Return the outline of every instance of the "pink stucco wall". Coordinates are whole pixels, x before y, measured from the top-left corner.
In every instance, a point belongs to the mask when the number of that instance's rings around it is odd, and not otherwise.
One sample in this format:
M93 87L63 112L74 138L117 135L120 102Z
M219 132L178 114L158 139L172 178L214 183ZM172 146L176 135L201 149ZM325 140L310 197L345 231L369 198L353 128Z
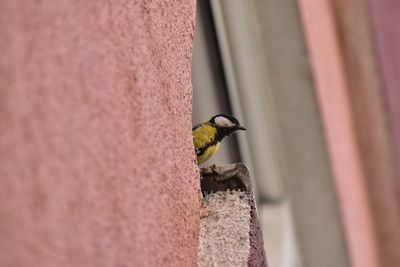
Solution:
M87 1L48 1L0 0L0 146L0 266L196 266L198 241L198 179L192 146L191 127L191 86L190 67L195 7L194 1L113 1L109 0Z

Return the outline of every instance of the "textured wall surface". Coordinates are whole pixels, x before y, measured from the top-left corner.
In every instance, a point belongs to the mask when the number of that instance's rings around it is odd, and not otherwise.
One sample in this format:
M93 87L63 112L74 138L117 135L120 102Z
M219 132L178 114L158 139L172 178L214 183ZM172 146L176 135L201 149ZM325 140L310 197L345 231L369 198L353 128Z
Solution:
M195 7L194 1L75 1L45 1L1 0L0 5L0 135L0 266L197 266L198 239L198 179L192 146L191 127L191 89L190 66Z
M212 266L234 266L267 267L267 260L264 250L263 241L256 204L248 167L242 163L224 165L212 166L201 168L201 189L203 193L207 195L207 200L203 201L202 206L206 208L202 214L200 225L199 266L205 267Z
M251 208L249 204L250 200L249 194L245 192L233 191L229 192L225 191L221 191L209 195L206 205L209 215L205 217L201 220L199 259L199 267L224 266L247 267L250 256L250 222L251 218L250 213ZM259 265L260 267L265 265Z

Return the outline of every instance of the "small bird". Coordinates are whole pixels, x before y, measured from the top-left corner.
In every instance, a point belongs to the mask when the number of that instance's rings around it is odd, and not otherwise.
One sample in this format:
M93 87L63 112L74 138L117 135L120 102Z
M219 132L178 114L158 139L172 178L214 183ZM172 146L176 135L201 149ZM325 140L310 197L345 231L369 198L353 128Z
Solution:
M223 138L238 130L245 130L247 129L240 125L239 121L235 118L229 115L219 114L212 117L209 121L192 126L193 136L193 140L198 164L202 163L209 159L218 149Z

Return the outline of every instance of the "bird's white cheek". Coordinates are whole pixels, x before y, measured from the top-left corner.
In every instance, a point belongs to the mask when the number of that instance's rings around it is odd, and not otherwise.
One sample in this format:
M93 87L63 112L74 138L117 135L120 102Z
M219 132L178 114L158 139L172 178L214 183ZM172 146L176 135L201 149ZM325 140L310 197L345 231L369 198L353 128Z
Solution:
M215 124L220 127L234 127L235 125L235 124L226 118L224 117L218 117L216 118L215 119Z

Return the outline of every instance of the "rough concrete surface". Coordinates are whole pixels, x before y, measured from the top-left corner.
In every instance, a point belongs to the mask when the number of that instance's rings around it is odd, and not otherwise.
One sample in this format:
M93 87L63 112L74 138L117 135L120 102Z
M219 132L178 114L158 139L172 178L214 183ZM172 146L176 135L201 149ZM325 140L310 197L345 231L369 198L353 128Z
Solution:
M200 235L199 266L239 266L260 267L267 266L267 262L264 250L262 233L260 228L259 219L252 186L248 168L242 163L231 164L218 166L217 165L201 168L201 189L206 200L202 203L205 208L201 220Z
M248 262L248 267L264 267L268 265L267 262L265 253L264 248L264 244L259 217L256 205L254 198L251 198L249 202L250 208L251 206L250 215L251 219L250 224L250 246L251 244L250 254Z
M250 242L249 238L250 226L250 204L249 206L250 197L247 192L239 191L220 191L210 195L207 201L208 216L204 217L201 221L200 240L199 263L199 267L220 266L227 266L244 267L248 266L248 261L250 254Z
M62 0L47 1L1 0L0 5L0 160L0 266L197 266L199 221L197 212L199 183L192 144L191 127L191 86L190 67L195 5L195 1L113 1L109 0L87 1Z

